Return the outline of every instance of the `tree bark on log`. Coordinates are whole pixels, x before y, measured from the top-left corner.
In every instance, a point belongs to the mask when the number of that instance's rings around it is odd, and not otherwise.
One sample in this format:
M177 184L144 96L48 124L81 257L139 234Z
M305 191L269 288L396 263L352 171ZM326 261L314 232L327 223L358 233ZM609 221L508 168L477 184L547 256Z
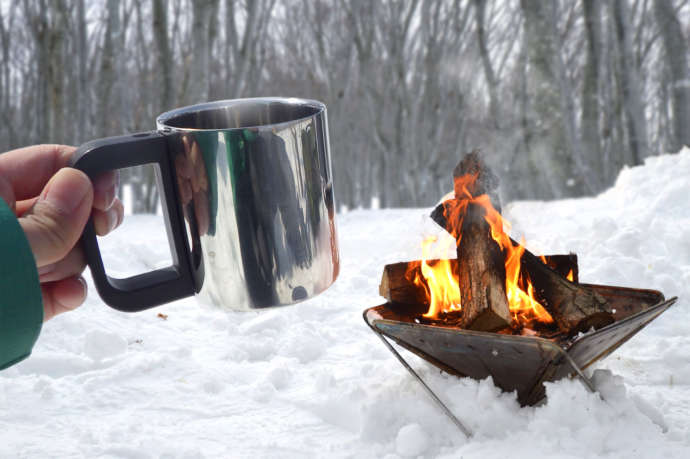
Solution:
M512 320L506 294L505 262L503 254L498 245L491 237L489 224L484 219L484 209L477 204L469 204L462 223L461 240L457 248L457 254L458 260L457 267L460 296L462 304L462 318L460 326L468 329L484 331L494 331L509 326Z
M414 284L412 279L421 278L421 263L418 259L414 261L397 263L385 265L379 289L380 295L389 301L399 303L429 305L429 300L423 288ZM406 275L409 270L410 274Z
M601 295L588 288L569 281L545 264L537 257L526 249L521 259L521 275L526 274L532 282L537 299L552 316L560 331L569 335L587 331L591 328L597 329L607 325L614 321L610 305Z
M485 194L489 196L494 207L498 210L498 179L482 161L477 150L464 157L453 172L455 198L443 202L434 209L430 217L457 240L457 273L462 305L462 312L459 326L476 330L493 331L509 326L511 317L505 289L505 255L491 236L490 224L484 219L486 211L480 204L472 203L473 199ZM555 260L543 261L525 249L521 259L521 285L526 286L528 279L533 283L536 298L552 316L560 332L570 335L607 325L613 321L610 306L604 299L593 291L566 279L571 270L575 282L577 278L577 259L574 254ZM511 240L512 245L517 247L517 242Z
M416 260L385 265L379 289L380 295L390 302L409 304L429 305L429 300L423 288L414 284L413 279L421 276L421 260ZM576 283L578 270L576 254L544 255L547 265L564 278L572 270ZM427 264L432 267L443 261L449 262L452 272L457 272L457 259L440 260L436 259L427 260Z
M577 272L577 258L574 254L564 255L545 255L546 263L526 250L521 261L523 273L531 279L539 301L553 317L560 332L570 336L581 331L585 332L593 327L597 329L613 322L613 315L609 304L598 294L589 288L567 281L565 277L569 271ZM379 290L381 295L390 302L428 307L429 301L424 288L413 283L414 278L421 275L421 262L417 260L385 265ZM459 314L454 312L448 314L449 324L465 327ZM456 271L458 262L455 258L449 261L452 270ZM426 260L430 266L436 265L440 260ZM556 266L555 270L548 265Z
M501 249L491 236L490 224L485 220L486 209L471 202L472 198L487 194L495 207L494 201L498 201L498 178L482 161L478 150L464 156L453 171L455 200L466 205L465 211L445 216L453 220L449 222L452 228L460 228L460 235L455 235L457 243L457 274L462 305L462 318L459 325L464 328L483 331L494 331L509 326L512 320L506 295L505 260Z

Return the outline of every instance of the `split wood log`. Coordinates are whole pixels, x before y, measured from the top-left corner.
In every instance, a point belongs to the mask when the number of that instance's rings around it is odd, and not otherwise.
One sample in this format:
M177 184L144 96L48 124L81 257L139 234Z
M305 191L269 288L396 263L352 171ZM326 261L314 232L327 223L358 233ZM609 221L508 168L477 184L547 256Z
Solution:
M421 260L416 260L385 265L379 289L380 295L388 301L403 304L417 304L429 307L429 300L423 287L415 285L412 280L417 276L421 278ZM576 254L559 255L545 255L547 265L556 267L554 270L564 277L572 270L575 274L576 281L578 269ZM443 261L449 262L452 273L457 271L457 259L442 260L432 259L427 260L427 264L432 267Z
M543 260L541 256L537 257L548 266L563 277L571 281L575 284L579 284L579 271L577 257L576 253L570 253L566 255L559 255L545 256ZM571 279L568 279L569 275Z
M462 304L462 320L459 325L463 328L481 331L495 331L509 326L512 319L509 308L506 291L505 257L499 246L491 237L489 224L484 219L485 211L481 206L474 204L469 204L461 225L461 241L457 248L457 268L460 296Z
M585 332L592 328L597 329L612 323L614 320L610 304L600 295L591 289L571 282L545 264L537 257L526 249L521 258L521 274L526 273L533 285L535 294L538 300L551 315L558 326L560 331L571 336L579 332Z
M456 166L453 172L454 193L456 198L462 199L466 197L465 190L469 192L473 198L484 194L488 195L494 208L500 213L501 209L498 189L499 187L499 179L482 159L481 154L479 150L474 150L466 155ZM473 180L463 180L468 175L476 178Z
M475 150L465 156L455 168L453 172L453 184L455 197L459 196L466 197L463 186L474 198L486 193L489 197L492 205L500 214L501 210L501 205L498 191L499 183L499 179L493 172L482 160L480 150ZM458 235L457 231L459 228L453 225L449 225L447 219L451 217L454 209L459 206L457 198L452 198L439 203L432 212L431 217L436 223L447 231L457 240ZM473 177L476 176L476 180L473 181L462 179L468 175Z
M478 152L474 151L464 157L453 172L455 197L438 205L431 214L431 218L458 240L457 253L458 259L457 270L462 302L462 319L459 324L465 328L488 331L503 328L511 322L505 294L505 256L491 237L489 224L484 220L485 209L470 202L463 213L454 212L461 206L462 200L487 194L490 198L495 209L500 210L498 198L498 179L482 161ZM610 305L599 295L590 289L577 285L577 259L573 253L568 260L553 261L550 266L526 250L521 259L523 282L528 275L534 287L537 298L554 319L561 332L569 335L610 324L613 320ZM574 283L565 278L572 269Z
M453 170L455 199L466 206L465 211L458 214L445 217L456 220L448 222L452 228L460 228L460 234L455 236L457 243L457 274L462 305L462 317L460 327L468 329L482 331L493 331L509 327L512 319L506 294L505 257L498 244L492 238L489 223L485 220L486 210L481 206L471 202L472 198L485 194L498 200L498 178L482 161L479 151L475 150L464 157Z
M407 304L412 304L429 305L429 299L423 287L415 285L413 281L416 277L421 279L421 261L417 260L413 261L385 265L379 289L380 295L392 302ZM406 275L409 270L410 274Z

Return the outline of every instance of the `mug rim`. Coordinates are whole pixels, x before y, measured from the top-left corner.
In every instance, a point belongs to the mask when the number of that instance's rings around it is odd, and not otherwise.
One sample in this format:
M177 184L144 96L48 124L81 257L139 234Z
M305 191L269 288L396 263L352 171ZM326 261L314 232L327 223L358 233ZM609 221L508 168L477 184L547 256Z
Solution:
M166 132L194 132L198 131L213 132L227 131L238 129L249 129L253 130L272 129L288 126L301 121L307 120L322 114L327 110L325 104L317 100L293 97L251 97L249 98L225 99L195 104L173 109L160 114L156 119L157 128ZM263 124L258 124L238 127L216 128L202 128L180 127L167 124L172 120L183 115L210 110L214 110L221 107L229 107L233 106L258 104L267 105L276 103L298 107L309 107L316 110L308 115L275 123Z

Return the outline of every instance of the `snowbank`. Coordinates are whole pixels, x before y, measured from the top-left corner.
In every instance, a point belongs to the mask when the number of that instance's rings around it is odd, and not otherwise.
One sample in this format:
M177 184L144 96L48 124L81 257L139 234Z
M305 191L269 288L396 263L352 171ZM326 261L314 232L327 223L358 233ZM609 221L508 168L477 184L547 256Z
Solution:
M596 367L594 377L607 402L587 392L579 382L566 380L547 385L548 403L536 408L519 408L514 394L502 393L488 380L479 382L447 376L409 353L404 354L452 409L477 435L470 440L465 439L364 324L361 310L382 303L376 289L383 264L419 257L421 236L435 229L426 217L430 209L358 211L338 216L342 263L341 278L323 295L299 306L258 313L229 313L205 307L189 299L130 316L105 307L93 292L83 308L47 323L31 358L0 374L0 457L123 457L127 458L268 457L512 457L690 457L690 149L679 154L650 158L643 166L623 170L614 188L595 198L547 202L516 202L505 208L516 234L524 234L531 249L546 253L578 252L584 282L659 289L667 296L680 295L679 303ZM166 263L165 234L154 217L129 217L125 228L108 237L103 247L111 269L121 272L144 271Z

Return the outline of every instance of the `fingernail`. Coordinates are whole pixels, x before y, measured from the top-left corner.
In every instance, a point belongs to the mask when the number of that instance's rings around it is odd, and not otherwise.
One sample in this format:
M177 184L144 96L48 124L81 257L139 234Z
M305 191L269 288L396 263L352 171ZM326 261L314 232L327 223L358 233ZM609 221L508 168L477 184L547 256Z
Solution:
M108 190L105 194L105 207L109 209L112 205L114 203L115 197L115 191L114 186L113 188Z
M93 182L94 190L103 193L104 199L104 209L108 209L113 203L116 195L116 191L119 183L119 171L117 170L106 172L97 177Z
M119 222L119 217L118 212L116 208L112 208L107 211L108 227L108 232L112 231L113 230L118 226Z
M87 177L80 172L73 169L64 168L60 170L54 175L46 186L41 195L40 199L46 201L63 213L67 214L73 212L86 197L91 187L91 184Z
M84 295L85 297L88 291L88 287L87 283L83 277L80 276L76 278L82 286L84 293Z

